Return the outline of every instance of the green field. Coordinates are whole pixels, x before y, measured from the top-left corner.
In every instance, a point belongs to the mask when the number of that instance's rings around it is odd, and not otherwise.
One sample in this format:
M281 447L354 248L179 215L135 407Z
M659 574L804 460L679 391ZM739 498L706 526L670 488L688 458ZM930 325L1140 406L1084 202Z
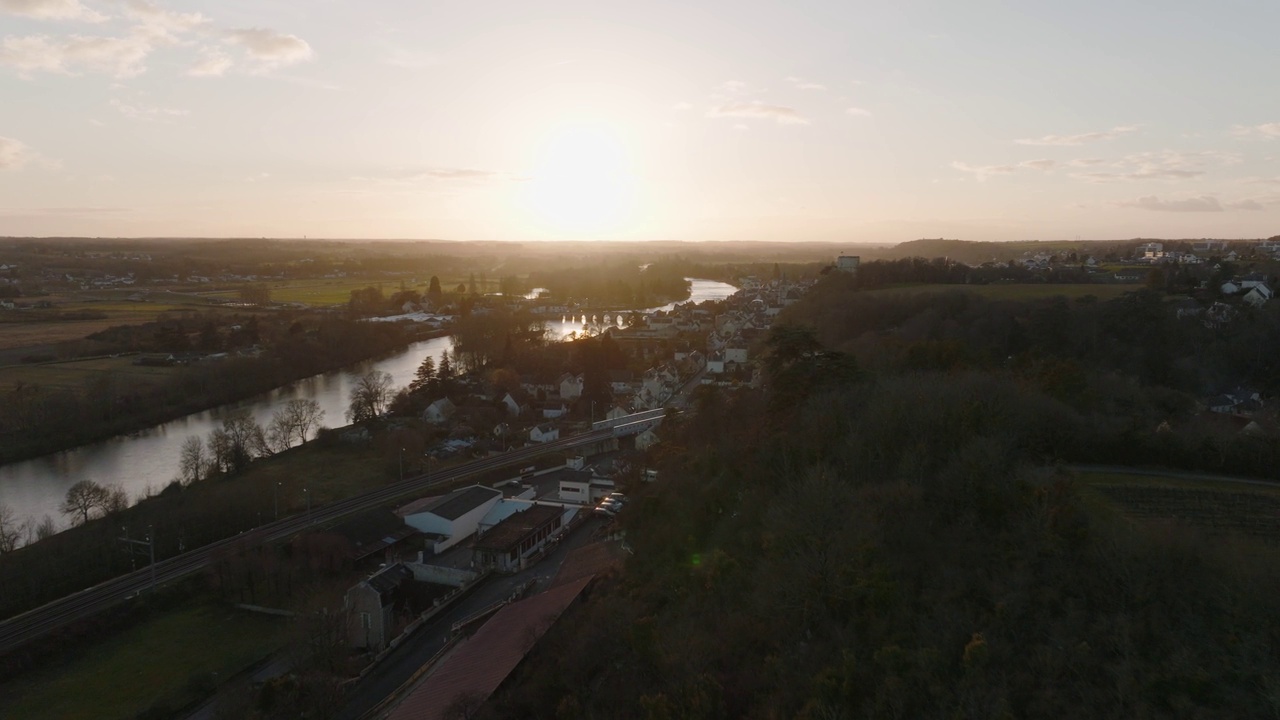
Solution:
M1280 542L1280 483L1273 487L1248 483L1185 478L1177 476L1157 476L1109 473L1081 473L1076 476L1090 501L1119 512L1126 517L1143 522L1173 522L1188 525L1211 535L1235 535L1272 544Z
M864 291L870 295L893 297L903 297L924 294L951 292L969 292L994 300L1032 300L1060 296L1073 299L1091 295L1101 300L1108 300L1142 288L1139 284L1058 284L1036 283L1029 284L953 285L948 284L932 285L904 285Z
M25 719L100 720L132 718L159 703L174 708L200 700L212 683L227 679L285 644L288 632L287 620L218 606L200 605L166 612L110 639L97 644L60 667L46 669L0 683L0 717Z
M155 384L169 377L180 369L173 367L151 367L132 364L136 356L110 357L76 361L39 364L23 364L0 367L0 390L7 390L20 384L37 385L43 388L53 388L75 392L84 392L92 388L96 380L105 379L122 387L133 387Z

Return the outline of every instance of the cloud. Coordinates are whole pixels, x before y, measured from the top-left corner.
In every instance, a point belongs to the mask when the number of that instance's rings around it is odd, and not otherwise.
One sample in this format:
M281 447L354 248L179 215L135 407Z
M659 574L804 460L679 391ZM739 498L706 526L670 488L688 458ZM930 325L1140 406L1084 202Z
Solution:
M389 172L376 176L354 176L353 180L393 185L413 185L425 183L442 184L480 184L505 181L517 181L527 180L509 172L485 170L469 168L456 168L445 167L441 168L415 169Z
M718 87L720 91L731 94L738 95L747 93L750 89L746 82L737 80L730 80L723 83Z
M853 116L869 117L873 114L868 110L858 107L850 107L845 110L845 114Z
M763 119L771 119L780 124L808 125L809 121L801 115L793 108L756 102L729 102L714 107L707 113L708 117L756 118Z
M679 111L685 111L689 110L693 108L692 104L688 102L681 101L673 104L672 109Z
M24 76L39 71L72 75L85 72L109 75L119 78L133 77L145 71L144 62L154 48L152 40L143 34L136 33L125 37L71 35L63 38L51 38L45 35L5 37L0 45L0 65L11 67Z
M732 129L736 131L749 131L749 126L740 123L732 126Z
M14 170L19 169L32 159L33 155L29 147L16 139L0 136L0 170Z
M1094 142L1110 140L1125 134L1136 132L1140 126L1119 126L1109 130L1085 133L1074 135L1048 135L1038 138L1027 138L1015 140L1015 144L1041 146L1076 146Z
M73 20L98 23L105 21L107 17L85 6L78 0L0 0L0 11L15 15L42 20Z
M1223 212L1224 208L1217 198L1208 195L1178 200L1160 200L1156 195L1141 197L1135 200L1118 202L1117 206L1163 212Z
M1019 163L1019 167L1029 168L1044 171L1052 170L1057 165L1056 161L1049 159L1038 159Z
M260 72L305 61L313 57L312 48L306 41L297 36L262 28L245 28L226 31L227 42L242 47L258 67Z
M1274 185L1280 185L1280 177L1275 177L1273 178L1252 178L1245 180L1245 184Z
M788 76L785 80L798 89L805 90L824 91L827 89L825 85L800 78L792 76Z
M162 121L177 117L189 115L189 110L156 106L138 105L132 105L113 98L109 103L122 114L133 119L148 121Z
M1261 211L1266 209L1263 204L1252 198L1227 203L1227 207L1238 210L1257 211Z
M1073 177L1091 182L1103 183L1108 182L1124 182L1148 180L1172 180L1189 179L1205 175L1206 171L1175 169L1147 169L1124 173L1100 172L1081 173L1073 175Z
M1280 139L1280 122L1268 123L1252 126L1243 126L1237 125L1232 130L1232 134L1242 137L1260 137L1266 139Z
M124 3L126 15L139 24L140 27L162 38L175 42L178 35L188 32L211 21L208 17L198 12L190 13L183 13L167 10L147 0L128 0Z
M218 48L206 48L201 51L201 59L187 70L187 75L195 77L219 77L225 74L234 64L233 60Z
M1066 164L1073 167L1084 167L1107 164L1111 161L1101 158L1080 158L1068 161Z
M974 175L976 180L980 181L984 181L989 177L993 175L1002 175L1016 173L1019 167L1015 165L998 165L974 166L958 161L954 161L949 165L954 169Z

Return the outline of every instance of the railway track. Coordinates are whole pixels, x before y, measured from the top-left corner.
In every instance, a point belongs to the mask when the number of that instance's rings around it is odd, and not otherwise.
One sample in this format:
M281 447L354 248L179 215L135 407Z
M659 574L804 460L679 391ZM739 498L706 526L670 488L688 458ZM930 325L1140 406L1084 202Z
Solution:
M185 577L203 569L222 552L245 545L253 546L290 537L312 525L325 524L351 514L376 507L413 493L452 483L471 475L523 462L549 452L593 444L629 433L624 423L618 427L596 430L474 461L439 471L425 473L369 492L314 509L310 513L281 519L168 559L93 586L0 622L0 656L73 622L86 619L128 600L152 586L154 569L154 584L159 585Z

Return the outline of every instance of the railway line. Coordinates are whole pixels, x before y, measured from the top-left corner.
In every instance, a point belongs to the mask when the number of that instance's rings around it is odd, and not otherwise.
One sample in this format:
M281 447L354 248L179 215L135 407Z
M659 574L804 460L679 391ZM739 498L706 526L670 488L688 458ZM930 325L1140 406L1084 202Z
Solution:
M86 619L128 600L155 584L160 585L188 576L205 568L221 553L241 546L273 542L290 537L313 525L327 523L355 513L385 504L404 496L452 483L471 475L527 461L545 453L594 444L641 431L652 422L647 415L644 419L595 430L477 460L450 468L426 473L315 509L306 514L284 518L167 559L72 594L0 622L0 656L71 623Z

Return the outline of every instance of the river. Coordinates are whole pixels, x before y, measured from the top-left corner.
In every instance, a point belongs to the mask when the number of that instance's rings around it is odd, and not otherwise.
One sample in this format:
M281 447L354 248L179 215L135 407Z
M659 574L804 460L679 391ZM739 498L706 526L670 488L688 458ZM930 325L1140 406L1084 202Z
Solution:
M158 491L179 475L179 454L182 443L190 436L207 438L229 411L246 408L264 427L281 405L293 398L311 398L324 410L323 426L338 427L346 424L345 413L356 377L373 368L390 373L395 388L406 386L424 357L430 354L438 363L444 351L451 348L451 337L416 342L388 357L366 361L337 371L306 378L252 399L193 414L140 432L30 460L0 466L0 505L10 506L18 520L30 517L37 522L47 514L60 529L66 525L58 509L70 485L87 478L101 484L119 484L133 501L151 490ZM731 285L709 280L691 279L691 301L722 300L737 290ZM561 338L583 330L583 320L566 318L548 323L550 335ZM649 310L674 308L675 303Z

